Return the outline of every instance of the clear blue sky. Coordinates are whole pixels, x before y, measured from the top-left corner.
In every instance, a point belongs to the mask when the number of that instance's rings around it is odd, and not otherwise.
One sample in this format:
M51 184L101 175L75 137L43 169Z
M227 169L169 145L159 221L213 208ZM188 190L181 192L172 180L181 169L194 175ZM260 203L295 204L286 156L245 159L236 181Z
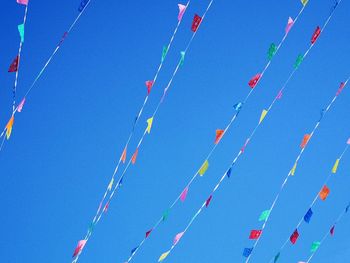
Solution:
M16 117L13 133L0 155L0 198L2 207L0 248L1 262L69 262L77 241L83 237L122 150L137 111L146 93L144 81L152 78L160 59L162 48L167 42L177 22L177 1L93 1L28 99L23 112ZM247 83L266 64L266 53L270 44L281 40L288 17L296 15L301 6L300 1L271 1L215 1L194 41L162 107L154 121L152 130L139 153L137 164L129 169L123 187L111 204L107 215L96 228L93 236L81 257L79 262L123 262L149 229L180 192L201 164L213 143L215 130L224 127L233 113L232 105L244 98L249 90ZM293 164L303 135L312 129L321 109L332 99L339 84L350 75L349 25L350 2L344 0L327 28L285 91L283 99L273 108L232 173L232 178L224 183L213 199L210 207L199 218L166 262L208 263L217 262L242 262L242 249L253 244L248 239L249 231L262 225L257 220L261 211L269 207L284 177ZM193 185L185 203L175 207L168 221L154 232L133 262L156 262L160 254L169 248L176 233L181 232L233 158L258 120L262 109L267 107L288 75L298 54L305 51L316 26L323 24L334 1L311 1L258 87L213 156L208 172ZM267 262L289 235L319 189L350 134L349 113L350 91L346 88L322 123L320 128L308 146L296 172L283 193L251 262ZM30 1L17 95L23 95L62 35L77 14L79 1ZM296 262L307 258L312 241L320 239L349 199L349 182L350 156L346 155L329 184L331 193L327 201L316 204L311 225L302 227L297 245L284 249L280 262ZM19 38L16 25L21 23L24 8L13 0L4 2L0 11L2 40L0 46L0 124L5 125L11 113L13 75L6 72L17 51ZM202 14L209 1L193 0L176 38L136 133L137 139L145 127L146 120L153 111L174 68L191 34L190 27L194 13ZM314 262L346 263L350 255L350 219L346 217L337 227L335 237L327 240L314 258ZM130 151L136 146L133 140Z

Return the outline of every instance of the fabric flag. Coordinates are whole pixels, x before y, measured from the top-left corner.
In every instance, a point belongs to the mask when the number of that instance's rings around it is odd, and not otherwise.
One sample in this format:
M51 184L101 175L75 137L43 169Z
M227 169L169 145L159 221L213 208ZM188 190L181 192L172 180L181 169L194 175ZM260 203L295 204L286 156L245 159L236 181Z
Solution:
M189 190L188 185L183 191L180 196L180 200L183 202L184 202L187 196L188 190Z
M161 62L163 62L164 61L168 51L168 47L166 46L164 46L162 52Z
M205 206L208 207L209 206L212 199L212 195L210 195L208 199L207 198Z
M112 188L114 183L114 177L113 177L110 182L108 186L108 190L111 191Z
M348 207L345 208L345 213L347 213L350 207L350 204L346 206Z
M269 48L268 53L268 59L271 60L276 53L277 51L277 46L273 43L272 43Z
M314 32L311 39L311 43L314 44L320 35L321 31L320 27L318 25Z
M341 82L336 94L337 97L340 93L341 93L345 86L345 83L343 82Z
M136 247L131 250L131 255L133 255L138 248L139 246Z
M185 58L185 51L181 51L180 53L181 57L180 62L180 66L183 66Z
M294 22L292 18L290 17L289 17L286 28L285 27L285 32L287 35L294 24Z
M302 2L303 6L307 6L305 5L307 4L309 0L301 0L301 4Z
M170 251L168 251L164 253L159 257L158 262L161 262L169 255Z
M270 214L270 210L266 210L262 212L259 218L259 221L266 221Z
M259 122L260 125L261 123L264 119L266 116L268 112L268 111L264 109L261 114Z
M253 77L251 79L248 83L248 84L252 89L255 88L255 87L257 84L261 76L261 74L259 73L257 74Z
M18 29L21 40L21 42L24 42L24 24L20 24L19 26L18 24Z
M147 88L148 95L149 95L153 86L154 81L153 80L149 80L145 82L145 84Z
M226 173L226 175L229 179L231 175L231 168L229 168Z
M64 32L64 33L61 38L58 44L59 47L64 41L68 35L68 32Z
M297 166L297 161L293 166L290 172L290 175L293 176L294 176Z
M241 102L237 103L233 106L236 111L240 111L243 105L243 104L244 103Z
M307 223L309 223L313 214L313 212L311 208L310 208L304 216L304 221Z
M163 213L162 217L162 221L168 220L167 219L169 216L170 211L168 210L167 210Z
M334 234L335 226L333 225L330 230L330 235L333 236Z
M276 256L274 258L274 263L276 263L278 260L280 256L280 252L279 251L277 255L276 253Z
M148 238L151 233L153 230L154 229L150 229L150 230L146 232L145 237L146 238Z
M262 230L251 230L249 237L249 239L258 239L260 236L262 232Z
M244 248L243 255L245 257L249 257L252 252L253 248Z
M299 236L298 230L296 228L295 230L291 236L290 235L290 240L292 244L295 244Z
M109 206L109 201L108 201L105 206L103 210L104 213L105 211L105 214L108 210Z
M330 192L330 190L325 184L319 194L320 199L324 201L324 199L325 201Z
M12 115L5 128L6 128L6 135L7 141L10 137L12 132L12 128L14 123L14 115Z
M135 164L136 162L137 157L138 153L138 149L137 147L132 157L132 164Z
M18 68L19 58L18 54L11 64L8 70L8 72L12 73L13 72L17 72Z
M20 4L24 5L28 5L28 0L17 0L17 3Z
M200 176L203 176L207 170L209 166L209 163L207 159L202 165L199 170L199 171Z
M182 4L178 4L179 11L178 16L178 20L181 21L184 14L186 10L186 6Z
M340 160L338 158L335 162L335 163L332 169L332 173L334 173L334 175L337 171L339 163Z
M24 97L20 103L17 108L17 112L21 112L25 103L25 99L26 100Z
M148 119L147 122L148 125L146 130L149 135L152 127L153 120L153 117L152 117Z
M316 252L316 251L319 247L321 243L317 241L316 241L314 242L313 242L311 246L311 250L309 250L313 253Z
M124 164L126 160L127 148L128 147L125 147L122 154L121 159Z
M347 141L347 144L350 145L350 137Z
M202 20L202 18L196 14L195 13L193 20L191 30L194 32L196 32Z
M303 138L302 142L300 146L301 148L305 148L305 147L307 144L310 138L310 135L309 134L305 134Z
M174 245L176 245L182 237L184 234L184 232L181 232L177 234L174 239L173 244Z
M80 240L78 243L76 248L75 249L72 257L74 258L75 257L82 251L87 241L88 240Z
M302 62L304 57L302 56L304 55L299 54L294 65L294 68L297 69L300 65Z
M247 139L246 140L246 141L242 148L241 147L241 152L244 153L245 149L249 142L249 138Z
M217 129L216 131L215 144L218 144L222 137L224 133L224 130Z
M87 4L88 4L90 0L82 0L78 9L79 12L82 12Z
M276 99L281 99L283 95L282 91L279 91L279 92L276 97Z

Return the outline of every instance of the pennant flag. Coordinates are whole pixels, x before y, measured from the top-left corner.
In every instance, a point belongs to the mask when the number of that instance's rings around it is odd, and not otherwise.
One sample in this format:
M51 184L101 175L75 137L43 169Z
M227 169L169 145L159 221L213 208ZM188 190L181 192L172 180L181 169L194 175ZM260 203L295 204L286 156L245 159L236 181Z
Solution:
M108 211L109 205L109 201L108 201L105 206L103 210L105 213Z
M347 213L350 207L350 203L349 206L348 204L345 210L345 213Z
M26 100L24 97L20 103L17 108L17 112L21 112L25 103L25 99Z
M180 62L180 66L183 66L185 58L185 51L181 51L180 53L181 57Z
M350 137L347 141L347 144L350 145Z
M243 105L243 104L244 103L241 102L237 103L233 106L236 111L240 111Z
M148 119L147 122L148 125L146 130L149 135L150 133L153 121L153 117L152 117Z
M314 242L313 242L311 246L311 250L309 250L313 253L316 252L316 251L319 247L321 243L317 241L316 241Z
M215 144L218 144L222 137L224 133L224 130L217 129L216 132Z
M199 168L199 172L200 176L203 176L207 170L209 166L209 163L207 159L202 165L200 169Z
M151 233L153 230L154 229L150 229L150 230L146 232L145 237L146 238L148 238Z
M249 142L249 139L246 139L246 141L242 148L241 147L241 152L244 153L246 147Z
M252 89L255 88L255 87L259 80L261 76L261 74L259 73L257 74L253 77L251 79L248 83L248 84Z
M276 53L277 51L277 46L273 43L272 43L269 48L268 53L268 59L271 60Z
M12 73L13 72L17 72L18 68L19 58L18 54L11 64L8 70L8 72Z
M68 35L68 32L64 32L64 33L61 38L59 44L58 42L58 46L59 46L63 43L65 39Z
M294 22L292 18L290 17L289 17L286 28L285 27L285 32L287 35L294 24Z
M264 109L261 114L259 122L260 125L261 123L264 119L266 116L268 112L268 111Z
M334 234L335 226L333 225L330 230L330 235L333 236Z
M110 182L108 186L108 189L110 192L113 186L114 181L114 177L113 177Z
M320 27L318 25L314 32L311 39L311 43L314 44L320 35L321 31Z
M297 168L297 161L293 166L290 172L290 175L293 176L294 176L296 168Z
M161 262L169 255L170 251L168 251L164 253L159 257L158 262Z
M20 24L19 26L18 24L18 29L21 40L21 42L24 42L24 24Z
M8 141L10 137L12 132L12 128L14 123L14 115L12 115L5 128L6 128L6 137Z
M94 229L94 225L95 226L93 222L92 222L89 227L88 232L89 234L93 234L92 233Z
M78 243L76 248L75 249L72 257L74 258L75 257L82 251L87 241L88 240L80 240Z
M270 214L270 210L266 210L262 212L259 218L259 221L266 221Z
M262 230L252 230L250 233L249 239L258 239L260 236L262 232Z
M178 4L179 11L178 16L178 20L181 21L184 14L186 10L186 6L182 4Z
M82 0L78 9L79 12L82 12L87 4L88 4L90 0Z
M125 163L126 159L127 150L127 146L126 146L123 151L121 158L122 162Z
M295 244L299 236L298 230L296 229L290 237L290 240L292 244Z
M302 62L304 57L302 56L304 55L299 54L294 65L294 68L297 69L300 65Z
M249 257L252 252L253 248L244 248L243 255L245 257Z
M305 147L307 144L310 138L310 135L309 134L305 134L303 138L302 142L300 146L301 148L305 148Z
M162 217L162 221L168 220L167 219L169 216L170 211L168 210L167 210L163 213Z
M183 202L184 202L187 196L188 190L189 190L188 185L183 191L180 196L180 200Z
M28 5L28 0L17 0L17 3L20 4L24 5Z
M282 91L280 90L276 97L276 99L281 99L283 95Z
M304 216L304 221L307 223L309 223L313 214L313 212L311 208L310 208Z
M301 0L301 4L302 2L303 6L307 6L305 5L307 4L309 0Z
M330 190L325 184L319 194L320 199L324 201L326 199L330 192Z
M278 260L280 256L280 252L279 251L277 255L276 253L276 256L274 258L274 263L276 263Z
M205 206L208 207L212 199L212 195L210 195L208 199L207 198Z
M136 162L137 157L138 153L138 149L137 147L132 157L132 164L135 164Z
M202 18L196 14L195 13L193 20L191 30L194 32L196 32L202 20Z
M149 95L153 86L154 81L153 80L149 80L145 82L145 84L147 88L148 95Z
M226 175L229 179L231 175L231 168L229 168L226 173Z
M118 186L121 187L123 183L123 180L124 176L122 176L118 183Z
M184 232L181 232L177 234L174 239L173 244L174 245L176 245L182 237L184 234Z
M168 51L168 47L166 46L164 46L162 52L161 62L163 62L164 61Z
M138 248L139 246L136 247L131 250L131 255L133 255Z
M334 173L334 175L337 171L339 163L339 161L341 160L337 159L332 169L332 173Z
M345 84L346 83L342 82L341 81L340 86L337 91L336 96L337 96L341 93L345 86Z

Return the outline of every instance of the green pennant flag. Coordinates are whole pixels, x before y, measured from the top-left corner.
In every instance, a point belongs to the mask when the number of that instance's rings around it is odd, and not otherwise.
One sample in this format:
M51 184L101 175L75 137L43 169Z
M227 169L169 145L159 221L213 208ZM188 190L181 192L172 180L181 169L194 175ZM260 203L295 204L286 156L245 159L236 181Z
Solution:
M181 67L184 63L185 57L185 51L181 51L180 54L181 54L180 65Z
M275 44L273 42L270 46L270 47L268 51L268 58L270 61L275 54L276 54L277 50L277 48Z
M259 218L259 221L267 221L265 220L269 217L270 213L270 210L266 210L262 212Z
M316 242L313 242L311 246L311 250L309 250L313 253L316 252L316 251L319 247L321 243L318 241L314 241Z
M168 51L168 47L167 46L163 46L162 57L161 58L161 62L163 62L164 61Z
M278 253L274 258L274 263L276 263L278 260L280 256L280 252L278 252Z
M162 221L168 220L167 219L169 216L169 212L171 211L167 210L163 213L162 217Z
M21 42L24 42L24 24L20 24L19 26L18 24L18 29L21 40Z
M297 69L299 67L303 60L303 55L299 54L294 65L294 68Z

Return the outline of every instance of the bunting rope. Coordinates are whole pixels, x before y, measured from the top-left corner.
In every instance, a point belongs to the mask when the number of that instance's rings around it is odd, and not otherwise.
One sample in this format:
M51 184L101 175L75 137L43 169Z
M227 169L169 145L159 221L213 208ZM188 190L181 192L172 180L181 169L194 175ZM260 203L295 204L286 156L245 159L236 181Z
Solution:
M297 21L303 12L306 7L303 5L295 19L293 20L289 18L285 33L281 40L277 46L274 45L273 53L270 57L270 51L269 54L269 59L260 75L260 77L255 84L254 89L251 89L243 101L243 102L236 104L236 108L237 112L234 114L229 122L226 126L224 130L217 130L217 137L214 144L211 148L205 159L207 162L215 151L218 145L237 117L244 104L247 102L253 91L256 88L266 71L269 67L271 63L273 55L275 56L286 39L289 32L292 27ZM187 195L189 188L194 181L200 173L201 168L195 172L195 173L187 184L184 189L177 197L169 207L166 211L165 214L168 214L173 207L180 201L178 200L184 201ZM131 252L130 256L126 262L130 262L144 243L151 233L166 219L164 214L163 214L153 226L148 232L147 230L145 237L141 241ZM204 162L202 166L206 164Z
M329 189L327 186L328 181L330 180L331 176L337 172L338 166L345 153L346 153L349 147L350 143L350 138L349 138L344 149L340 155L336 160L335 164L333 166L331 171L323 183L323 187L320 192L318 192L313 200L309 206L307 213L301 218L294 229L297 230L303 222L309 223L313 214L313 213L312 209L318 199L319 198L324 201L327 197L329 193ZM292 241L289 236L286 241L283 244L276 255L268 262L272 262L276 263L282 251L289 242L289 241L293 242ZM293 238L294 245L296 242Z
M0 146L0 153L2 149L4 144L5 138L5 134L7 139L9 139L11 134L14 121L14 118L17 112L21 112L27 97L35 86L37 82L40 78L60 48L65 39L72 30L80 18L83 13L84 13L90 2L90 0L82 0L78 9L79 13L69 28L63 35L60 41L57 45L56 47L49 57L46 62L37 75L25 94L22 99L20 103L12 110L12 114L10 119L0 135L0 139L1 138L3 137L2 142ZM26 0L18 0L22 2Z
M221 184L226 177L230 178L232 168L239 158L244 152L246 147L249 143L253 137L258 128L261 124L263 120L266 116L269 110L271 110L273 106L277 100L281 99L282 92L286 89L287 85L298 68L301 62L300 61L289 76L279 92L270 105L267 111L263 112L262 116L259 122L253 130L243 146L233 160L229 167L222 176L212 191L210 195L198 210L192 218L186 227L184 231L179 233L175 236L173 244L169 250L161 255L158 261L160 262L164 260L172 251L176 246L180 240L183 236L188 230L198 216L203 210L204 207L208 207L212 199L213 194L214 194ZM316 39L312 41L311 45L302 57L302 59L305 59L311 49L314 45L320 33L324 30L328 23L335 10L336 6L335 6L326 22L320 31ZM252 248L251 250L249 254L251 254Z

